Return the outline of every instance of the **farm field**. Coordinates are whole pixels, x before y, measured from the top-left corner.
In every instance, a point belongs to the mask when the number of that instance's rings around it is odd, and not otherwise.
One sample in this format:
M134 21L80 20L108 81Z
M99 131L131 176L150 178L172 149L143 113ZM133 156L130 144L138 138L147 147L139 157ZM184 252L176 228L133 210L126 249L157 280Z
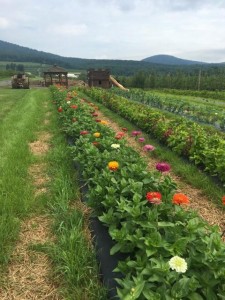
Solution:
M98 268L92 243L92 238L88 229L91 216L95 216L107 229L112 242L109 259L119 254L125 255L124 261L117 261L117 271L114 275L113 292L120 299L223 299L225 270L223 266L225 245L221 238L224 232L224 179L218 169L215 180L210 177L210 172L181 157L182 151L173 151L165 143L164 133L169 129L165 126L171 121L153 111L149 112L147 120L145 114L146 108L136 107L119 96L96 89L85 90L81 89L67 90L61 88L53 87L49 89L15 90L0 88L0 129L2 138L1 149L1 184L2 188L1 211L2 220L1 225L1 266L2 277L0 293L0 299L30 299L52 296L48 299L108 299L107 293L100 282L99 274L102 270ZM23 275L20 289L15 282L15 274ZM220 137L224 141L223 133L218 133L217 145L219 149ZM34 269L33 280L29 280L29 269ZM160 120L164 120L164 126L157 128L151 124L160 124ZM72 161L76 163L77 171L73 168ZM71 141L68 148L66 137ZM83 195L83 184L87 188ZM103 266L110 261L100 262ZM202 272L208 275L203 279ZM107 279L106 286L111 287ZM180 120L176 119L177 128ZM184 130L184 125L182 135L186 136Z
M221 281L217 281L218 287L204 288L205 283L201 282L199 270L206 272L204 260L208 261L207 254L211 256L215 245L218 241L223 250L224 244L221 239L223 230L224 210L224 189L223 185L214 183L204 177L205 172L195 169L190 172L189 163L183 163L186 167L179 173L183 180L172 175L179 171L174 164L179 163L181 168L182 163L170 153L167 162L161 160L166 149L155 151L156 144L142 144L141 151L140 146L142 142L149 143L150 130L144 138L144 132L139 131L143 120L147 129L151 124L146 122L144 112L146 108L139 105L136 109L134 104L100 89L79 89L79 92L60 89L53 90L54 100L63 125L62 129L75 142L71 149L75 160L80 166L82 175L88 185L87 202L94 210L95 214L109 229L109 233L114 242L110 251L111 255L122 253L126 254L127 258L119 262L116 270L124 275L119 281L119 288L117 292L120 299L193 299L197 298L202 299L220 299L223 293L217 292L222 288ZM174 272L170 273L168 257L175 255L185 267L183 271L175 271L186 274L179 276ZM202 181L202 188L198 191L184 185L185 172L195 178L194 182ZM209 250L206 240L215 238L218 233L217 241ZM206 189L209 183L214 192L203 198L203 194L207 194ZM183 284L191 281L192 273L196 279L196 285ZM132 121L132 124L120 118L118 113ZM215 268L216 264L214 258L209 268ZM168 164L169 158L174 159L173 164ZM215 204L217 208L208 206L210 202ZM115 112L113 113L104 108L102 104ZM198 211L202 218L198 218L195 211ZM181 256L187 256L187 264ZM207 228L207 219L212 225ZM141 160L140 153L142 153L145 159ZM198 264L198 270L195 269L195 263Z

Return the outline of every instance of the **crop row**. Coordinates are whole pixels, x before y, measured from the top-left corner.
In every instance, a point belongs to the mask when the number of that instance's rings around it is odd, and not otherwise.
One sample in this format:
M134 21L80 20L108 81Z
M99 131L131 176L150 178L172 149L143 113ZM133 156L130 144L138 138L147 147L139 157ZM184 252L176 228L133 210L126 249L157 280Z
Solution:
M89 100L80 98L77 94L72 91L62 90L52 87L54 101L58 110L64 132L72 138L74 145L70 147L76 161L81 166L82 176L88 186L87 202L93 209L93 213L108 227L108 231L114 243L110 254L125 253L127 258L119 262L116 271L122 274L122 278L117 279L119 286L117 291L119 299L128 300L142 299L161 300L188 299L192 300L213 299L224 299L225 287L225 270L224 266L225 254L225 247L217 227L211 226L198 217L196 213L188 209L183 209L183 205L188 205L189 199L183 194L176 193L176 186L168 175L164 171L168 170L169 165L158 164L155 170L148 171L146 164L134 150L127 146L124 137L127 133L125 127L115 134L111 129L107 127L107 122L98 117L98 107Z
M165 144L176 153L187 158L206 171L213 176L217 176L221 182L225 183L225 142L224 135L216 130L204 127L194 122L178 116L172 116L160 111L142 104L130 101L124 97L113 95L100 89L93 88L88 90L84 90L84 92L123 117L129 120L138 127Z
M133 101L135 101L163 110L182 116L191 120L206 124L209 124L222 131L225 131L225 110L213 105L206 104L208 105L192 103L190 101L186 101L181 99L181 96L179 100L171 96L160 96L153 93L144 91L140 89L138 90L123 91L123 90L114 89L112 92L122 96Z

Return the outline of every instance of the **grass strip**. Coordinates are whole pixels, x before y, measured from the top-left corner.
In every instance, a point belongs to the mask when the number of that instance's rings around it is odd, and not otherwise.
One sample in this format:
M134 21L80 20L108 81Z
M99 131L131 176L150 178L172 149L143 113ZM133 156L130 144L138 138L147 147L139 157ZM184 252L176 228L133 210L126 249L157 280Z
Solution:
M48 155L49 173L52 179L50 185L50 196L47 203L48 208L54 220L53 233L56 239L54 244L45 245L45 250L50 256L53 262L54 276L60 287L62 295L67 299L80 300L80 299L95 300L97 299L102 300L106 299L106 291L99 279L99 268L96 260L96 256L88 230L88 220L89 212L87 208L81 203L80 198L79 188L77 184L77 175L72 162L72 158L63 134L59 134L59 129L55 114L53 114L51 123L56 127L52 127L53 136L51 149Z

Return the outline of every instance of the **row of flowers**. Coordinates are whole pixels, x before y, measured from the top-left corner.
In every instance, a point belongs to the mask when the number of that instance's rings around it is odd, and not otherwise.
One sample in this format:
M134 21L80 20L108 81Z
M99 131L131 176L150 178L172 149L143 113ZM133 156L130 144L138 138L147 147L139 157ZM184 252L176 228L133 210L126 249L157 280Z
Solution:
M101 89L93 88L82 90L88 95L135 124L147 133L149 133L168 146L176 153L185 157L186 157L213 176L217 176L223 184L225 181L225 143L224 134L220 133L213 129L208 127L204 127L199 124L177 116L172 117L164 112L156 110L139 103L129 101L129 100L119 96L113 96L109 93Z
M213 299L222 299L225 292L225 268L223 263L225 259L225 246L222 240L217 226L210 226L189 209L188 205L190 201L186 195L176 192L176 186L168 174L171 166L164 162L159 162L151 173L147 169L147 165L137 152L128 147L124 138L128 133L137 138L141 138L135 132L129 133L125 128L115 134L107 125L107 121L98 118L98 107L90 101L80 97L73 91L62 90L52 87L53 98L59 112L63 131L72 138L74 145L70 147L76 161L81 167L83 178L88 186L87 202L93 209L93 213L108 227L108 231L115 245L111 248L111 256L118 252L126 254L127 259L119 262L115 271L122 273L122 278L117 279L119 285L118 294L119 299Z
M122 96L133 101L135 101L157 108L179 115L183 116L192 120L206 124L209 124L222 131L225 131L225 111L223 108L215 106L213 102L210 106L210 101L208 101L206 105L203 103L187 101L182 99L182 96L178 99L172 96L160 95L155 94L149 91L145 91L141 89L133 89L128 91L116 89L113 89L112 92Z

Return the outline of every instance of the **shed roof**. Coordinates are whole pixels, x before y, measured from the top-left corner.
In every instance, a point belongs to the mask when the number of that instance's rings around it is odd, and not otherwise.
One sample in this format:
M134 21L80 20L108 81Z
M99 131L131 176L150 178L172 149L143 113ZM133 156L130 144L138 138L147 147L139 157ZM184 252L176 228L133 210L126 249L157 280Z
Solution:
M58 66L56 64L54 65L48 69L45 73L68 73L66 69L63 68Z

